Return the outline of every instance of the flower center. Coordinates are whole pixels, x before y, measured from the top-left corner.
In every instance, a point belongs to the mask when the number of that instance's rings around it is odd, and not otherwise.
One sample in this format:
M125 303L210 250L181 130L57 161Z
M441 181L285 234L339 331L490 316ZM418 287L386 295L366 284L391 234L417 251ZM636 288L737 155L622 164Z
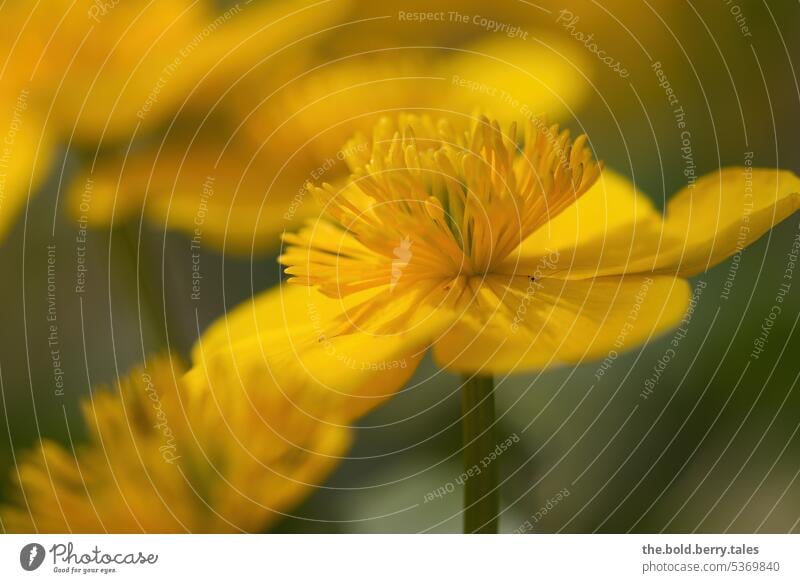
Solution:
M324 219L309 225L298 233L285 236L289 248L281 260L296 283L319 286L324 293L336 297L369 288L387 286L391 290L425 281L447 285L462 278L483 277L514 250L524 239L572 203L589 188L600 173L601 165L594 162L583 135L572 143L568 132L532 119L519 137L515 123L504 133L498 124L481 116L468 127L456 125L462 120L440 120L434 124L429 118L404 115L397 120L381 119L369 144L362 138L354 138L345 150L353 174L345 187L337 189L328 184L314 190L324 206Z

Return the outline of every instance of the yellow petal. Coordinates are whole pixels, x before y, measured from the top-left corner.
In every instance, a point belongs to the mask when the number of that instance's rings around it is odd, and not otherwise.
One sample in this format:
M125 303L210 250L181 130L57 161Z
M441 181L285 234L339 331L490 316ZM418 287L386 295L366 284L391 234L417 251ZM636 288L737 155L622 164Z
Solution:
M71 210L75 216L86 216L90 226L98 227L139 217L142 212L155 228L180 230L199 244L242 254L270 249L278 246L280 233L295 226L318 211L314 197L307 194L304 186L307 176L290 165L283 168L272 151L258 152L239 140L223 151L224 140L213 141L205 136L199 139L181 134L170 134L163 149L153 147L128 155L100 157L93 169L86 168L70 185L69 198ZM89 203L81 205L89 192Z
M13 225L29 197L36 192L46 176L52 162L54 144L51 134L39 112L33 108L30 95L26 91L0 100L0 241L2 241Z
M92 399L84 401L84 415L89 426L89 440L72 451L50 441L23 457L13 504L0 509L3 526L11 532L97 532L130 533L261 531L289 511L329 474L349 445L351 432L344 428L318 422L296 414L288 406L288 396L295 395L302 387L285 383L280 387L264 378L257 391L243 392L234 385L214 383L214 391L194 391L179 380L184 371L178 362L156 358L119 381L118 391L96 390Z
M97 4L94 0L80 0L79 7L63 8L68 18L58 29L59 34L45 53L46 64L54 68L66 57L64 86L56 102L56 114L76 140L92 142L100 138L106 140L124 137L134 131L154 127L168 119L195 93L210 87L229 86L256 63L284 47L287 43L319 30L338 16L346 3L285 0L274 2L238 3L218 11L211 1L164 0L146 5L122 3L89 18Z
M261 139L273 131L277 132L278 139L287 145L289 153L300 147L306 148L318 165L327 164L318 177L309 176L307 180L332 182L332 177L346 176L346 167L342 162L347 151L342 151L346 143L358 132L369 133L380 116L390 112L435 107L447 103L447 87L437 72L430 70L432 60L437 64L444 60L444 55L421 49L406 49L398 48L387 52L367 53L319 63L309 63L308 70L299 72L285 87L264 106L256 108L251 123L246 124L249 131ZM240 96L242 111L249 112L255 104L252 93ZM268 88L271 92L278 88L271 84ZM263 80L262 87L256 91L264 91Z
M309 287L285 285L264 293L234 309L214 324L203 334L193 350L194 367L187 376L187 382L196 387L207 385L213 377L255 388L268 379L288 376L309 386L307 397L293 401L298 410L311 417L346 424L363 415L393 395L407 383L423 356L431 340L444 327L443 314L415 310L421 300L417 294L392 297L392 303L387 301L388 296L376 297L374 292L351 296L344 300L332 299Z
M685 188L670 200L663 220L644 196L640 195L629 180L606 169L598 183L575 204L526 240L502 266L501 273L516 273L574 279L626 273L656 273L688 277L707 270L754 242L775 225L793 214L800 206L800 178L790 172L768 169L729 168L703 176L692 188Z
M505 374L545 368L560 364L573 364L607 357L613 350L617 353L636 347L679 323L688 305L689 287L686 281L670 277L648 276L603 277L587 280L530 279L489 276L468 303L455 307L460 319L434 344L434 355L440 366L463 373Z
M460 105L459 109L468 113L478 106L505 125L514 121L545 115L552 119L566 118L579 107L588 95L590 87L586 72L591 70L592 64L576 45L551 37L531 38L524 42L517 38L505 38L489 35L476 42L454 51L452 57L441 64L440 70L450 88L447 107L452 109L452 104Z
M644 260L631 269L648 270L654 263L656 272L689 276L702 272L719 263L757 240L774 226L800 209L800 179L793 172L762 168L734 168L721 170L701 177L692 188L684 188L668 202L664 223L665 243L650 261Z
M577 279L625 273L628 267L644 257L649 257L659 246L663 237L661 217L648 198L640 193L629 179L610 169L604 169L596 183L574 203L526 239L518 249L505 260L498 270L499 273Z

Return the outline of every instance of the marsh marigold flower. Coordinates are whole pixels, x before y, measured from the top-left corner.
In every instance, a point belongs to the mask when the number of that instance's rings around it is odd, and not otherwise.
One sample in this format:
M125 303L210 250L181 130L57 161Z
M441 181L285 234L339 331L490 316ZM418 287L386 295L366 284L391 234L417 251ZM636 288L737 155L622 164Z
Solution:
M345 374L348 362L371 363L377 368L399 360L414 368L429 345L438 364L456 372L498 374L583 362L637 346L682 320L691 293L685 278L703 271L749 244L799 207L800 180L790 172L768 169L727 168L703 177L671 198L663 215L626 179L594 161L585 136L572 140L567 132L533 119L520 128L458 117L437 120L403 115L382 120L375 129L367 152L354 150L348 161L354 174L342 189L327 184L316 188L325 217L284 238L288 246L280 259L294 284L268 292L235 310L205 337L204 362L225 362L230 369L255 368L280 359L284 351L302 359L307 372L322 382L357 414L380 402L404 384L411 373L356 379Z
M22 458L14 474L17 482L14 505L0 509L4 530L12 532L110 532L114 533L217 532L262 531L288 512L327 476L349 444L349 430L335 425L320 423L298 412L289 397L302 400L309 386L296 383L278 385L263 380L253 392L216 382L215 391L197 392L182 381L183 369L177 361L159 357L119 380L118 391L99 389L83 403L84 417L89 427L89 441L70 450L49 440Z

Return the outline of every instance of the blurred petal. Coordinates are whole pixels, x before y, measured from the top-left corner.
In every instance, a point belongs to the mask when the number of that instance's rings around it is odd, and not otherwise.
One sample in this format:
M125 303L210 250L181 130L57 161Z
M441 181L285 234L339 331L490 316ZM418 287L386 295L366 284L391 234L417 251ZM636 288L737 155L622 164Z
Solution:
M29 196L36 193L52 163L54 143L52 137L43 120L36 110L30 109L30 96L26 93L21 93L12 99L6 98L0 101L0 243L12 227Z
M56 30L57 35L44 51L44 62L56 70L63 66L64 86L56 99L57 115L78 140L90 141L123 137L141 126L152 127L162 122L182 106L191 95L209 84L209 78L217 85L227 86L252 65L296 39L320 29L338 15L347 3L286 0L237 4L218 10L210 0L165 0L149 3L120 3L101 11L94 0L79 0L77 6L64 7L67 18Z
M154 359L119 382L119 393L99 389L84 405L84 415L89 425L89 443L77 447L75 456L59 445L48 441L21 462L15 505L1 508L4 527L13 532L98 532L129 533L261 531L281 517L328 475L350 443L349 431L294 414L283 392L265 381L254 392L242 392L234 386L215 385L215 392L190 391L180 380L182 366L168 359ZM295 390L301 387L282 385L281 390Z
M274 248L279 242L278 235L315 212L317 208L312 196L307 198L303 189L305 176L296 176L293 169L275 165L269 152L254 152L237 144L223 151L224 142L215 144L207 139L175 136L162 151L154 147L127 156L108 156L100 159L93 171L88 169L70 184L69 198L71 210L75 215L87 215L90 224L96 228L144 215L156 228L182 231L199 243L244 254L256 249ZM88 207L80 208L81 196L87 183L91 184L92 200Z
M551 119L563 119L573 113L589 95L590 83L586 75L592 65L575 45L553 37L533 38L526 41L492 36L481 40L455 52L452 58L444 62L441 69L451 90L449 98L442 106L448 108L460 103L457 109L468 112L478 107L505 125L518 120L544 115Z

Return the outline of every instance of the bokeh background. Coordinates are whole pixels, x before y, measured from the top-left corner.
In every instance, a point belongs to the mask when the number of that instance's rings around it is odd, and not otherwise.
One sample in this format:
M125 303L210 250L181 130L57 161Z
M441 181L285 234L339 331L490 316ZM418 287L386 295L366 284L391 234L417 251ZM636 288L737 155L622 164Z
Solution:
M800 315L800 281L793 281L761 355L753 356L754 343L776 302L800 224L796 215L735 258L692 280L703 289L686 334L666 365L661 365L674 334L618 357L598 380L598 363L497 379L498 435L521 438L501 459L503 532L783 532L800 530L800 400L797 320ZM588 134L597 157L631 178L659 206L687 182L680 130L652 63L659 62L684 110L697 176L724 166L742 166L751 152L754 165L800 170L800 88L796 68L800 51L800 6L795 2L738 1L619 1L347 2L326 29L264 62L237 72L238 96L227 92L230 84L209 85L203 113L229 105L227 125L208 116L169 116L151 132L151 144L181 131L207 133L224 147L237 119L248 119L253 144L269 143L269 120L260 132L258 115L273 113L275 79L284 73L291 90L293 75L319 67L345 86L345 99L360 116L395 106L360 94L361 70L341 74L330 63L353 62L380 51L396 56L415 83L406 88L412 107L418 91L448 94L453 74L467 76L457 56L467 47L485 46L470 63L473 73L491 78L498 66L491 44L505 35L472 23L475 15L519 27L527 38L510 39L521 53L536 44L557 50L583 88L566 96L555 117L574 130ZM145 355L164 349L163 330L170 349L185 357L199 332L228 309L280 281L277 244L227 253L207 244L201 248L202 298L191 302L193 254L190 235L134 212L110 225L97 224L88 231L86 292L74 294L76 239L79 227L67 193L88 156L112 157L143 142L124 138L101 143L96 150L62 142L52 171L0 245L0 396L0 476L11 476L17 453L44 438L78 444L86 433L77 404L95 385L111 382ZM333 476L275 529L280 532L459 532L460 490L426 502L426 495L453 481L461 473L458 380L426 360L407 389L360 422L355 445ZM325 139L293 146L316 155L339 135L344 115L330 89L319 85L290 93L292 114L314 115ZM56 277L63 392L55 390L48 336L48 245L57 248ZM468 16L469 22L408 22L399 13L454 12ZM626 77L602 62L575 33L586 35L626 70ZM300 190L307 177L301 170L281 184ZM276 195L253 178L254 200ZM369 79L383 81L395 74L374 66ZM650 394L643 393L656 368L663 368ZM483 96L479 105L489 110L503 106ZM0 498L9 494L9 479L0 482ZM226 1L214 7L222 13L236 4ZM391 98L405 98L401 89L390 89ZM237 17L246 18L249 2Z

